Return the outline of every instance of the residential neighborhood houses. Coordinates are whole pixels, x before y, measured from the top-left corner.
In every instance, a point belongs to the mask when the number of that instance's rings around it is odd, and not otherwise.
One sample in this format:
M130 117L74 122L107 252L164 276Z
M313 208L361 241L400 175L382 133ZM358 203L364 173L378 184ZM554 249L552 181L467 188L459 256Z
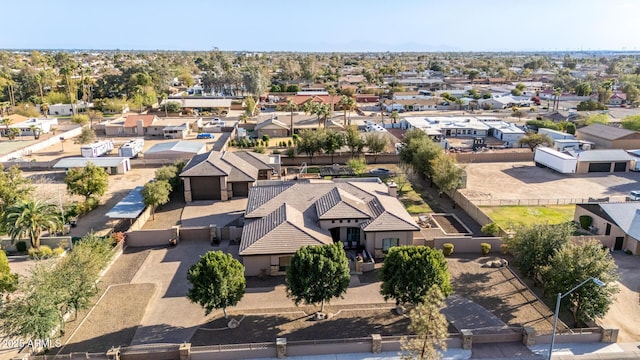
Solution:
M0 155L4 168L0 182L2 224L1 249L8 255L9 273L20 273L19 283L0 289L6 301L0 305L0 337L10 339L34 336L6 315L41 294L28 287L41 263L63 264L97 238L111 247L107 260L94 275L81 304L56 306L59 317L48 330L62 343L52 354L132 358L141 350L149 358L269 358L315 354L401 351L415 305L383 295L380 275L394 250L428 247L434 265L442 257L453 292L444 300L449 347L469 358L485 344L509 344L534 359L555 335L564 343L594 343L620 354L640 340L637 292L638 219L640 167L640 112L637 107L637 57L609 54L599 60L576 54L519 54L489 62L479 54L300 54L299 60L284 54L215 51L182 54L181 60L154 52L94 52L16 51L0 61L0 67L21 91L0 81ZM546 270L532 276L523 269L523 252L511 246L532 226L572 228L552 254L591 246L619 272L584 273L559 288L562 293L591 278L609 279L606 305L591 313L575 313L581 302L563 303L559 324L554 323L555 278ZM344 292L299 304L292 302L290 269L308 248L333 247L339 250L350 280ZM186 297L198 284L190 282L194 264L211 251L229 255L242 269L241 281L230 274L210 273L209 288L242 281L240 300L226 302L227 289L210 315ZM51 216L33 232L21 231L11 212L41 202ZM52 76L44 87L22 81L20 64ZM38 359L40 349L12 345L12 355ZM419 283L432 270L408 270L399 276ZM330 286L333 279L322 277L314 282ZM62 64L74 64L72 78Z

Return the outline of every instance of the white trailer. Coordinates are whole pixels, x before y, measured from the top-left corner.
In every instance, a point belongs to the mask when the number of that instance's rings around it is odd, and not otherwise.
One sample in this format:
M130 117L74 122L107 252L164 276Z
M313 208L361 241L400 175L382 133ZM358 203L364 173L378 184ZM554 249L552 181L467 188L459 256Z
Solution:
M97 141L93 143L81 146L81 157L98 157L103 155L108 154L113 150L114 146L112 140L104 140L100 141Z
M568 174L576 172L577 164L577 158L560 152L550 148L537 146L535 150L534 159L536 166L550 168L561 173Z
M122 157L133 158L137 157L140 152L142 152L144 145L144 139L133 139L119 147L118 152L119 156Z

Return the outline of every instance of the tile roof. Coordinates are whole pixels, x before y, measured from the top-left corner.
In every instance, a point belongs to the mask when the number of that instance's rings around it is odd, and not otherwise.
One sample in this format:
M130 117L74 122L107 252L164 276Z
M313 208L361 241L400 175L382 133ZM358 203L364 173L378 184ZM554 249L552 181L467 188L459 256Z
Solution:
M614 127L596 123L588 126L577 129L577 132L596 137L611 140L615 140L623 138L636 133L635 131Z
M609 150L593 150L583 151L577 154L577 160L580 162L594 162L599 161L603 162L620 161L630 161L633 159L625 150L617 149L613 149Z
M143 123L143 127L147 127L152 125L157 118L155 115L128 115L125 120L123 126L126 127L136 127L139 120L142 120Z
M259 169L236 154L231 152L223 152L212 151L195 156L188 162L180 176L185 177L210 176L227 176L229 182L252 182L257 180Z
M280 128L289 129L288 125L280 121L273 118L266 119L268 120L263 121L256 125L254 130L258 130L265 127L269 125L273 125Z
M274 168L270 164L270 160L268 155L258 153L250 151L238 151L233 153L259 170L271 170Z
M301 247L307 245L317 245L332 244L333 242L329 232L320 228L310 219L301 212L284 202L283 204L264 217L250 220L243 226L242 239L239 250L239 254L243 256L250 255L281 254L293 254Z
M367 203L361 200L342 189L335 187L328 192L315 202L316 212L319 220L332 219L352 218L353 219L369 219L372 215L369 210Z
M145 151L145 154L150 154L165 151L180 152L184 152L198 154L206 148L206 144L201 142L185 141L172 141L170 142L164 142L153 145L151 148Z

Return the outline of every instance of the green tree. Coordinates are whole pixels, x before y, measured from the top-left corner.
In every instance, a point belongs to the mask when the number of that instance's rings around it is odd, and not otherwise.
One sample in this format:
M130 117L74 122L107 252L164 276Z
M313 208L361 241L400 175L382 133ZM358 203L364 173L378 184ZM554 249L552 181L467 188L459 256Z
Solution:
M73 309L75 318L77 318L77 312L90 306L92 297L98 292L96 281L100 273L110 260L112 255L110 242L106 241L99 237L93 234L88 234L75 244L69 255L62 259L58 265L54 270L55 282L61 291L60 303L67 309Z
M248 117L252 117L255 115L256 111L256 104L255 99L251 96L247 96L244 102L244 109L245 113Z
M383 152L386 148L388 144L388 138L382 134L378 133L369 133L365 135L365 145L370 153L374 153L374 163L377 162L377 157L379 153Z
M366 161L364 157L359 157L361 158L352 158L347 161L346 164L347 167L352 170L355 175L363 175L366 169Z
M452 194L463 186L463 181L465 173L464 169L457 163L455 156L442 152L440 152L431 162L431 167L433 171L433 181L438 186L440 194L445 193L450 193Z
M163 205L169 202L170 198L171 189L171 185L167 181L163 180L158 180L145 184L142 191L143 201L146 206L150 206L151 208L152 219L155 219L155 208L158 206Z
M599 123L597 124L601 124L608 125L609 123L610 116L607 114L592 114L585 118L582 122L585 125L589 125Z
M590 277L596 278L607 284L604 287L588 282L568 295L561 303L561 308L571 312L573 316L574 326L578 326L578 320L584 323L604 316L615 299L614 295L620 290L615 283L618 279L617 266L609 251L603 248L600 242L593 240L578 245L570 242L554 252L547 264L540 269L544 283L544 293L550 299L556 299L556 295L571 289Z
M544 224L534 224L527 226L522 225L515 227L513 236L506 239L509 251L515 256L515 261L519 270L524 276L539 280L539 276L543 268L549 264L549 261L553 254L564 246L569 243L574 229L572 225L567 223L554 225Z
M51 270L42 264L36 264L30 271L30 275L20 282L17 291L22 295L3 305L0 309L0 328L5 336L27 339L45 339L50 338L53 331L58 327L62 331L63 320L60 305L60 288L56 283Z
M331 155L331 163L333 163L334 156L336 152L344 145L344 136L340 133L329 130L325 134L322 139L322 150L327 154Z
M94 130L90 128L86 127L83 127L77 141L81 144L87 144L93 142L96 138L96 134Z
M417 129L412 129L405 133L399 155L401 162L405 164L409 167L416 173L433 180L433 172L431 166L431 160L435 159L439 153L443 152L443 149L422 131Z
M183 163L180 166L175 164L163 166L155 171L155 179L159 181L164 181L168 182L171 186L172 192L178 185L180 180L179 176Z
M0 250L0 296L6 293L14 292L18 283L18 275L11 272L6 254L3 250Z
M286 280L287 294L297 305L304 301L307 304L321 304L320 313L324 312L324 304L333 298L343 296L347 289L350 281L350 274L347 257L342 246L341 243L318 246L303 246L294 254L286 273Z
M605 110L608 108L607 107L595 101L590 99L591 100L580 101L582 102L578 103L576 107L578 111L588 111L601 110Z
M402 338L402 349L406 354L401 355L403 359L410 360L416 359L423 360L434 360L441 359L441 355L440 351L446 351L447 347L446 340L448 337L448 323L446 317L440 312L444 305L444 296L437 285L432 285L426 294L424 299L409 313L409 318L410 322L408 330L417 337L412 339Z
M517 142L518 145L525 145L529 147L532 152L534 151L537 146L542 145L551 146L553 143L553 139L549 135L530 132L520 138Z
M7 207L2 218L2 224L11 238L13 242L25 236L29 238L33 248L39 248L40 244L40 239L42 232L46 230L51 231L57 230L62 224L56 205L36 200L24 200Z
M25 177L20 169L16 165L6 170L1 163L0 166L0 214L4 213L6 208L19 202L27 199L32 194L34 189L29 178Z
M99 197L105 194L105 193L108 188L108 178L109 176L104 169L90 162L83 168L74 168L69 170L65 178L67 189L70 194L84 196L86 202L91 198L97 196Z
M344 109L344 120L343 125L345 125L346 126L349 121L349 126L350 124L350 117L349 115L349 120L348 122L347 119L347 111L350 114L353 109L355 108L356 102L354 98L343 94L340 99L338 104L343 111Z
M630 115L625 117L622 121L621 126L625 129L636 131L640 131L640 115Z
M626 83L623 87L622 89L626 96L626 102L629 106L630 105L634 104L637 100L640 94L640 90L639 90L637 85L632 83Z
M419 304L423 302L428 291L434 285L438 286L443 294L447 296L451 293L450 276L445 258L442 252L425 246L394 246L388 249L380 277L382 282L380 291L386 300L395 299L396 305L409 304Z
M210 251L200 257L199 261L190 268L188 272L187 278L192 287L188 290L187 297L190 301L198 304L204 307L205 311L205 315L209 315L214 309L222 309L226 319L227 317L227 307L236 305L242 298L245 292L246 282L244 275L244 266L230 254L223 253L222 251Z
M399 118L400 118L399 114L397 110L393 110L389 116L392 121L392 123L396 124Z
M591 94L592 90L591 85L587 82L583 82L578 85L575 87L576 95L581 96L588 96Z
M349 149L351 157L352 158L361 154L363 150L365 145L365 141L361 137L358 131L356 126L348 126L346 129L345 140L345 144Z
M321 131L304 130L299 133L299 139L297 143L297 149L298 153L305 153L310 157L310 161L313 162L313 156L317 153L322 150L323 140L323 132Z

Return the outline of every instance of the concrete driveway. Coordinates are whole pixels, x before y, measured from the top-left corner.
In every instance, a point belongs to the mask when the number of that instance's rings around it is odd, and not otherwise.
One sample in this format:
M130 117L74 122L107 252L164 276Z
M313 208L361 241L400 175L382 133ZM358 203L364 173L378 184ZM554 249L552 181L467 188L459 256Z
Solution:
M620 251L615 251L613 256L618 266L618 271L620 275L619 287L620 291L606 316L599 322L602 326L620 329L618 338L618 342L636 342L640 341L640 273L638 269L640 266L640 257L627 255Z

